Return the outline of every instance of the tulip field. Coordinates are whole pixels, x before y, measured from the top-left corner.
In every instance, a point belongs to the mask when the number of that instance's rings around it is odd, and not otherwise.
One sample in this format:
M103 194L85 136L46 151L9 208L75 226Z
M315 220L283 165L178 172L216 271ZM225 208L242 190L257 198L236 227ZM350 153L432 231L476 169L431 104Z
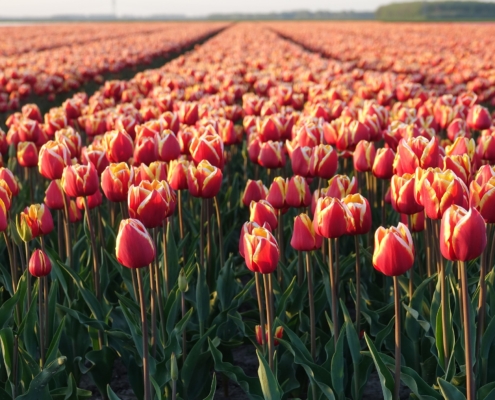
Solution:
M495 26L488 24L403 24L360 22L163 22L157 23L112 23L0 27L0 95L0 281L0 400L177 399L357 400L362 399L495 400L495 144L495 65L493 59ZM166 57L168 61L156 69L147 66ZM118 75L124 71L136 71L132 78Z

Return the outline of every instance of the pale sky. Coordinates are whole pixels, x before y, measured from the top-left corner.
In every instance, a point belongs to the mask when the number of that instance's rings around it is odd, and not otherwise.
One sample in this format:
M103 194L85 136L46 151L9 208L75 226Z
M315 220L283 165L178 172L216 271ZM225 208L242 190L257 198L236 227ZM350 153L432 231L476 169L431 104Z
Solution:
M306 10L314 11L318 10L339 11L347 10L366 11L374 11L378 6L392 2L392 0L326 0L306 0L302 1L292 0L204 0L114 0L116 4L117 15L142 15L165 14L174 15L181 14L191 16L201 16L213 13L229 13L240 12L249 13ZM64 14L108 14L112 12L112 0L86 0L82 1L76 0L69 1L65 0L0 0L0 17L14 17L18 16L39 17Z

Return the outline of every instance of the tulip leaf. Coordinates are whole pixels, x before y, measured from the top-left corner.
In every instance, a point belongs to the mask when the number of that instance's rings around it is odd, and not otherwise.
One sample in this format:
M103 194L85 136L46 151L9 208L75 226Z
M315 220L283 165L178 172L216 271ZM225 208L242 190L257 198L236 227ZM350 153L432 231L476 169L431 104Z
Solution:
M465 400L466 398L464 394L457 388L452 384L448 382L441 378L438 378L438 382L440 389L441 392L445 399L454 400Z
M331 373L333 390L337 395L338 399L342 400L345 399L344 384L344 343L345 335L347 327L346 321L343 326L338 339L336 348L331 361Z
M375 346L367 334L365 332L365 339L369 349L379 376L382 389L384 400L392 400L393 397L392 394L394 391L394 378L384 363L381 358L381 354L377 350Z
M94 350L87 353L84 357L94 366L90 369L89 374L96 385L103 395L107 386L110 382L112 377L113 366L116 355L114 350L107 346L103 346L101 350Z
M180 269L179 266L179 257L178 248L176 244L175 237L174 233L172 229L172 224L168 223L167 226L166 238L167 242L167 251L168 269L169 271L168 276L169 280L168 285L171 290L177 282Z
M56 332L52 339L46 354L46 359L45 363L48 364L55 360L58 351L61 335L65 326L65 320L66 320L65 316L64 316L61 321Z
M232 267L232 258L229 258L225 263L225 264L220 271L217 280L217 286L218 297L220 301L221 309L224 310L228 309L231 305L232 300L234 297L237 289L237 285L235 281L234 273Z
M495 317L491 319L491 320L486 328L486 329L481 340L481 344L480 353L482 359L487 360L489 355L490 348L492 344L495 337Z
M254 378L247 376L241 368L237 366L233 366L232 364L222 360L223 356L210 339L208 339L209 344L209 348L213 358L216 372L222 373L242 388L251 399L256 400L263 400L263 392L261 388L260 381L258 378Z
M205 400L214 400L216 389L216 382L217 382L216 378L216 374L214 372L211 384L210 392L209 393L204 399Z
M18 288L15 294L10 298L4 302L0 308L0 329L6 328L11 319L14 310L18 302L22 302L26 293L26 284L24 276L23 276L18 284Z
M256 351L259 362L258 375L265 400L281 400L282 396L281 389L273 373L270 369L268 363L258 350Z
M197 265L198 277L197 281L196 290L196 305L198 317L200 324L204 324L208 317L210 313L210 295L208 286L206 280L205 269L198 264Z
M11 328L4 328L0 330L0 338L1 352L7 375L10 378L13 366L14 354L14 336L13 332Z
M110 386L111 385L107 385L107 391L106 389L107 395L109 400L121 400L115 393Z
M352 359L355 366L360 362L361 358L361 353L360 355L361 347L359 340L358 334L356 331L355 327L352 323L349 313L342 299L340 299L340 304L343 311L346 331L347 340Z
M53 379L55 375L65 369L66 357L60 357L51 363L45 366L43 370L36 375L30 383L29 388L25 394L16 398L19 400L40 400L51 399L48 386L49 382Z

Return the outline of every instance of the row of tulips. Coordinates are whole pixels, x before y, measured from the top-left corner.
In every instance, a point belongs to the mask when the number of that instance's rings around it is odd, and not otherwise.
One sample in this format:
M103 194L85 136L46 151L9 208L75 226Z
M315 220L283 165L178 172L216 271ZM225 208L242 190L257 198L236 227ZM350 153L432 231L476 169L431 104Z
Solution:
M494 328L490 290L493 280L493 235L490 204L495 173L485 149L490 146L491 116L471 91L456 96L419 90L408 99L392 96L383 105L377 91L367 99L359 89L363 75L341 71L340 78L328 81L336 65L258 25L240 24L226 30L193 51L158 69L137 74L131 81L108 81L91 97L81 93L44 115L32 104L8 119L8 134L1 136L7 168L0 168L0 223L7 251L2 275L5 288L0 337L3 348L13 348L3 360L8 374L2 378L7 396L36 396L41 389L48 396L89 395L76 387L81 375L89 374L102 393L115 399L108 373L118 355L129 371L129 382L138 398L214 398L217 372L227 388L231 379L253 398L362 398L374 364L379 373L384 397L398 399L401 382L418 398L473 398L476 391L489 396L495 377L489 362ZM250 378L234 362L235 349L246 346L252 354L255 346L259 364L259 380ZM27 271L41 279L34 284ZM456 116L445 125L445 114ZM57 230L51 212L57 210Z

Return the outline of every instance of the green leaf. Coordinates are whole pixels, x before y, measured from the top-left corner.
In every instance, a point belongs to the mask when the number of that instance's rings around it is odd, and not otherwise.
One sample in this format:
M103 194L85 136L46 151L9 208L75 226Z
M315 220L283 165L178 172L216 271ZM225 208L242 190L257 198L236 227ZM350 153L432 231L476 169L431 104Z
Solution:
M217 279L217 289L218 297L220 301L221 309L224 310L228 309L231 305L232 300L234 297L236 292L237 286L235 279L234 273L232 269L232 260L230 257L220 271L219 275Z
M5 328L9 323L14 311L15 307L20 300L24 298L26 291L26 284L20 284L25 283L25 279L26 278L22 277L20 283L19 281L18 289L16 292L11 298L4 302L0 308L0 329Z
M211 388L209 393L207 397L204 398L204 400L213 400L216 390L216 375L214 372L212 381L211 386Z
M64 370L65 368L66 357L60 357L54 361L46 366L30 383L28 391L24 395L16 397L19 400L45 400L51 399L48 387L49 382L53 379L56 374Z
M464 394L458 389L455 386L441 378L438 378L438 382L441 392L445 399L452 400L465 400L466 398Z
M198 277L196 289L196 304L198 316L200 323L204 323L208 318L210 311L210 296L209 291L206 280L205 270L197 263Z
M394 379L392 375L382 360L380 354L377 350L375 346L367 334L365 332L365 339L367 343L376 368L379 375L383 395L385 400L392 400L392 394L394 391Z
M360 362L361 358L361 346L359 340L358 334L353 324L347 309L342 299L340 301L341 307L343 311L346 331L347 340L353 362L356 366Z
M343 350L344 344L345 334L347 322L345 322L340 333L334 355L333 355L331 363L331 373L333 390L337 395L340 400L345 400L344 383L344 348Z
M107 385L107 395L109 399L110 400L121 400L115 393L110 386L111 385Z
M101 350L95 350L88 352L84 357L92 364L92 368L90 369L89 374L102 394L104 394L106 389L110 382L112 377L113 367L114 361L116 356L115 351L107 346L103 346Z
M61 335L65 325L65 316L64 316L61 321L57 330L51 341L50 345L47 351L47 354L45 363L48 364L54 361L57 355Z
M14 348L14 337L13 332L11 328L5 328L0 331L0 345L1 343L2 356L7 374L10 379L13 366Z
M272 371L271 371L267 362L257 349L257 354L259 362L258 375L265 400L281 400L282 393L279 385Z

